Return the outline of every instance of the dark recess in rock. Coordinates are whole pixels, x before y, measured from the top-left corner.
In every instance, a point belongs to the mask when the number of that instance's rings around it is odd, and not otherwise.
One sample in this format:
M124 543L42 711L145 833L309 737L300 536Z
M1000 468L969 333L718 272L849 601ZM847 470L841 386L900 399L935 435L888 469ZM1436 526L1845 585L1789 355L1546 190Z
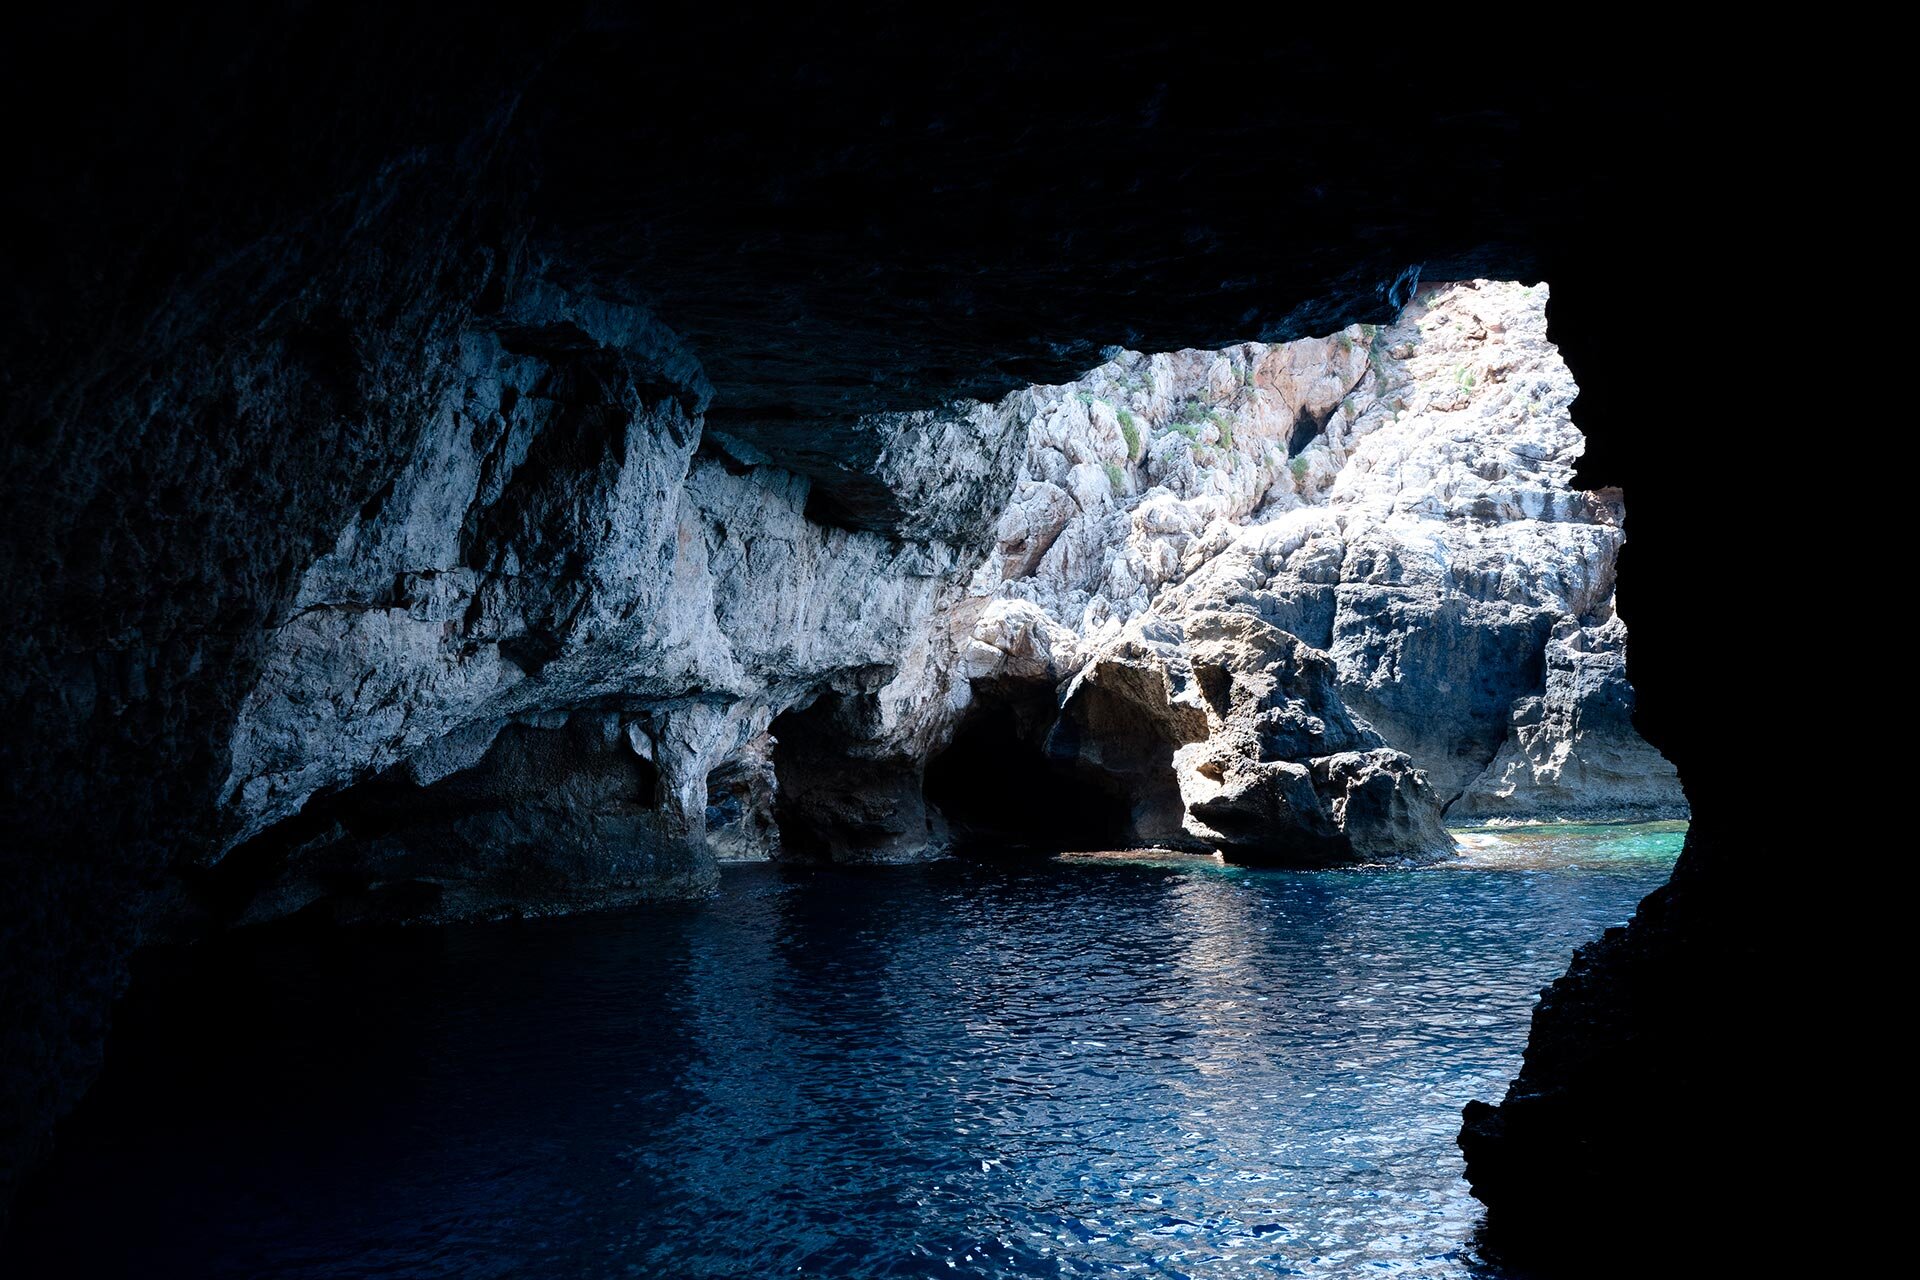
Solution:
M976 702L945 749L931 757L926 770L926 797L950 822L956 839L969 846L990 849L1014 846L1077 849L1122 847L1132 833L1132 798L1118 781L1076 769L1073 757L1057 758L1047 748L1058 711L1050 683L976 689Z
M1157 350L1293 337L1386 317L1411 277L1550 279L1554 335L1583 387L1584 483L1625 488L1633 520L1619 585L1641 732L1681 769L1697 820L1678 870L1625 931L1592 946L1539 1010L1525 1067L1503 1107L1472 1110L1462 1139L1495 1236L1516 1246L1655 1248L1671 1224L1648 1206L1689 1203L1692 1235L1734 1254L1776 1205L1778 1108L1833 1081L1839 1068L1784 1084L1776 978L1813 957L1782 838L1750 802L1759 700L1700 611L1705 573L1719 601L1763 599L1761 557L1728 555L1724 508L1702 492L1764 491L1755 450L1719 449L1703 424L1649 410L1700 402L1698 364L1645 358L1664 284L1694 308L1730 305L1763 267L1730 232L1769 204L1750 140L1763 136L1758 61L1712 36L1601 22L1566 43L1490 22L1300 36L1105 12L1089 23L1026 14L934 24L900 9L829 23L810 11L684 15L565 3L449 22L438 8L284 3L195 19L113 3L30 13L11 34L3 86L9 119L25 123L4 194L0 576L12 602L0 704L0 1190L11 1187L96 1072L129 954L218 840L227 727L264 661L262 636L348 515L380 504L449 382L459 337L512 303L533 262L580 295L648 305L699 354L727 435L813 480L822 521L885 530L903 518L863 476L859 413L929 407L1073 376L1111 342ZM859 744L831 703L784 725L782 778L846 778ZM862 818L822 783L798 844L867 837L914 814L901 762L860 761L899 807Z
M778 784L774 813L780 829L780 856L792 861L887 862L897 848L910 848L922 842L932 820L926 809L919 761L863 752L863 723L871 713L865 693L827 691L806 706L790 710L774 720L769 733L774 742L772 760Z
M348 789L314 798L296 815L240 846L191 879L191 906L224 925L315 911L338 923L404 923L585 909L663 895L668 882L702 885L708 872L661 809L659 771L629 747L617 713L584 712L549 725L511 724L501 729L475 764L424 784L401 765Z
M1316 438L1325 431L1330 415L1316 416L1303 408L1288 438L1287 445L1288 456L1297 456Z

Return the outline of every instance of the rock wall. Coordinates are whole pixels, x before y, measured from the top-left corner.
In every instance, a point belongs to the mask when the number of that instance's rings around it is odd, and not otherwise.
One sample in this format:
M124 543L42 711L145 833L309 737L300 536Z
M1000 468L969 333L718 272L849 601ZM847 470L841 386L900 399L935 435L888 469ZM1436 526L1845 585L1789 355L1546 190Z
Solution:
M1449 816L1470 820L1682 816L1687 810L1674 769L1635 733L1613 590L1624 516L1617 492L1584 493L1571 480L1584 443L1569 414L1578 389L1546 335L1547 287L1483 282L1427 288L1392 326L1356 326L1326 339L1154 356L1122 355L1069 387L1039 389L1027 453L989 560L974 576L959 615L973 619L962 657L974 685L1051 684L1071 711L1074 682L1113 652L1177 638L1186 620L1224 607L1249 613L1331 657L1333 686L1300 713L1352 718L1374 735L1363 746L1402 751ZM1180 824L1136 822L1134 838L1218 843L1219 831L1192 817ZM1178 769L1184 800L1218 806L1209 774Z
M827 527L806 518L807 480L703 442L700 416L710 394L698 365L643 309L575 296L534 279L501 314L461 335L458 368L411 457L304 574L288 618L269 632L263 674L240 708L221 792L222 838L209 860L297 876L314 857L370 886L410 871L421 890L407 897L409 918L610 904L710 882L710 775L752 777L774 718L824 699L867 707L836 722L834 764L864 756L902 775L917 796L918 764L939 727L949 663L922 659L968 563L980 511L1004 504L1020 433L981 409L875 419L883 459L916 488L913 539ZM361 812L350 792L368 782L427 790L487 768L508 729L551 731L591 722L609 750L647 766L647 795L611 794L604 815L580 792L552 850L568 867L535 902L499 882L481 830L459 835ZM495 795L501 839L535 862L564 805L510 788ZM737 788L715 817L770 833L769 788ZM926 853L924 820L898 856ZM402 856L407 842L435 844L437 857ZM300 903L283 882L270 895L284 909ZM833 851L853 857L861 841L841 840Z
M507 21L470 46L458 67L388 66L386 78L418 92L329 111L294 90L240 110L215 66L312 88L304 67L338 77L366 48L417 49L429 24L395 13L377 36L317 22L300 31L150 26L135 12L38 16L3 92L41 103L48 127L33 139L4 201L10 240L31 250L8 256L0 328L9 392L0 408L0 572L14 606L0 688L0 1197L99 1066L113 999L124 987L135 947L167 931L204 880L196 864L220 847L218 791L237 714L296 585L334 540L344 520L381 490L433 424L462 331L504 299L525 257L526 154L508 142L497 93L524 54L525 26ZM288 147L284 139L324 117L325 146Z
M1544 648L1545 676L1541 694L1518 697L1512 704L1508 734L1494 758L1450 806L1449 815L1465 822L1544 818L1610 821L1667 819L1686 816L1688 811L1675 769L1632 728L1633 692L1625 673L1625 624L1609 610L1604 622L1588 626L1570 618L1556 622Z
M1672 769L1634 734L1611 587L1621 531L1619 498L1574 489L1573 383L1545 336L1545 288L1478 282L1429 290L1391 326L1354 326L1329 338L1112 359L1073 384L1020 391L995 404L870 418L875 474L906 513L893 533L836 529L808 519L809 482L701 429L709 392L697 361L642 309L572 295L532 275L501 311L461 335L458 363L410 459L306 571L232 731L215 863L269 884L246 918L301 908L343 882L414 917L575 908L695 888L710 878L714 852L881 861L925 857L947 847L949 817L924 802L921 772L982 700L1026 699L1024 733L1046 768L1125 805L1113 835L1291 862L1432 855L1450 848L1439 814L1512 818L1685 812ZM508 730L603 744L577 758L589 776L623 755L645 782L571 789L567 804L510 785L499 753ZM435 791L451 781L487 819L426 805L402 822L356 789ZM546 889L526 893L546 848Z

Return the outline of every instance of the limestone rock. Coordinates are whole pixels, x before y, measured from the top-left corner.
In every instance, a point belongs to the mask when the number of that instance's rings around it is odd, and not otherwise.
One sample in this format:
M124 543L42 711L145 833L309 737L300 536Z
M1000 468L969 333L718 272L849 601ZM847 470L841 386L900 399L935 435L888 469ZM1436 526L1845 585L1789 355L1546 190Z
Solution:
M289 615L269 630L262 676L242 705L228 744L224 853L276 832L326 797L395 776L427 789L476 769L506 726L614 716L655 775L644 821L573 829L515 807L500 847L598 848L605 858L574 857L576 902L631 897L624 852L644 863L657 829L697 851L663 879L680 888L710 882L709 809L731 854L775 851L770 724L833 689L865 690L871 757L906 760L911 781L944 709L953 640L941 618L1004 502L1021 433L976 405L948 413L880 416L870 423L884 467L913 499L913 539L827 527L808 516L808 482L778 467L746 465L701 449L705 378L672 337L638 309L577 297L535 282L491 328L464 336L459 380L446 391L435 424L378 500L354 514L305 574ZM433 884L446 877L455 845L468 851L476 874L496 856L448 820L437 833L416 822L391 838L439 848ZM925 853L925 808L903 783L900 798L917 841L902 856ZM367 855L363 877L387 876L389 859Z
M305 860L325 860L340 881L394 883L407 867L436 915L507 904L479 889L511 849L550 848L553 879L580 878L554 902L621 901L657 866L662 887L698 885L718 855L898 860L932 856L950 837L921 792L924 769L984 697L1013 707L1039 763L1120 809L1122 838L1217 846L1247 857L1372 859L1444 849L1437 805L1477 818L1682 812L1673 773L1631 731L1610 599L1622 524L1618 496L1573 488L1575 388L1545 335L1545 288L1475 282L1430 290L1388 325L1275 345L1116 356L1073 384L863 420L838 491L890 512L884 533L838 517L832 494L706 424L707 377L678 339L641 308L571 292L532 272L498 313L464 331L429 425L383 491L345 520L265 634L265 657L228 738L223 850L299 846L261 901L296 902ZM504 734L574 732L575 723L605 725L652 780L611 811L587 799L574 820L540 799L488 801L492 817L410 822L372 839L313 843L334 798L401 782L425 793L495 775ZM583 776L600 777L599 755L573 754Z
M1131 635L1111 641L1065 686L1058 718L1047 733L1043 749L1049 762L1112 796L1126 815L1125 836L1134 843L1178 843L1184 836L1184 806L1173 765L1177 748L1207 736L1206 716L1177 643L1169 644L1166 638Z
M828 691L809 705L790 711L774 723L776 787L773 810L779 824L782 854L790 859L857 863L908 862L934 857L945 851L948 842L943 821L925 805L921 778L923 757L891 739L889 718L879 698L869 690Z
M1199 610L1177 619L1139 618L1094 650L1056 696L1025 704L1046 709L1030 732L1042 740L1039 764L1057 779L1063 795L1079 795L1118 817L1117 837L1131 843L1220 850L1233 859L1299 865L1441 856L1454 848L1440 821L1440 801L1418 769L1342 706L1332 659L1246 610Z
M1036 388L1018 412L1031 415L1032 435L993 549L966 589L985 604L966 643L968 679L1049 679L1065 691L1086 663L1139 620L1176 624L1197 610L1239 607L1331 656L1338 704L1426 775L1423 787L1465 817L1548 818L1574 813L1625 817L1686 812L1673 770L1640 740L1592 661L1581 678L1553 676L1566 643L1549 637L1613 625L1593 646L1617 653L1624 639L1611 619L1614 567L1623 536L1620 495L1576 489L1572 468L1585 445L1568 412L1577 390L1545 331L1546 287L1478 281L1429 289L1390 326L1356 326L1325 339L1148 356L1125 353L1066 388ZM1081 482L1095 461L1120 475L1105 488Z
M1625 676L1625 627L1615 615L1596 627L1560 622L1546 644L1545 693L1514 701L1509 734L1495 758L1454 804L1452 814L1466 820L1493 820L1550 815L1559 819L1650 820L1684 817L1687 811L1673 766L1632 732L1632 689Z
M1370 727L1352 717L1340 700L1332 659L1250 613L1213 612L1195 615L1187 620L1187 656L1210 722L1205 737L1180 751L1177 763L1189 834L1239 860L1310 864L1339 861L1423 858L1449 853L1454 845L1441 824L1439 799L1405 754L1390 749Z
M707 776L706 842L719 861L762 861L778 855L780 848L779 831L772 812L778 783L772 756L774 744L770 734L763 734L749 741L737 755Z
M549 914L703 892L712 886L714 867L703 842L660 798L660 772L630 749L617 715L531 716L501 729L476 763L423 786L409 768L392 770L342 792L318 798L285 833L300 843L257 841L240 858L283 858L288 870L250 903L242 921L263 921L316 905L341 921L444 920Z

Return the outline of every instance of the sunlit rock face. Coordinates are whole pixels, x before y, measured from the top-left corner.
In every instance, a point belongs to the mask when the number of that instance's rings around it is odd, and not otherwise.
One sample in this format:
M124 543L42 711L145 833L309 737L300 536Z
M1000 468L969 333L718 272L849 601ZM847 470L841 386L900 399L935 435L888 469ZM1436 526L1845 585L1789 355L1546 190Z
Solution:
M1336 690L1336 668L1327 656L1250 612L1195 612L1181 623L1190 663L1210 713L1206 737L1175 754L1188 835L1237 859L1293 864L1420 857L1451 851L1452 841L1441 826L1439 801L1423 772L1342 705Z
M746 857L779 848L768 806L777 786L768 728L777 715L829 702L845 708L810 765L787 760L793 798L820 828L840 820L823 792L856 759L899 779L883 806L918 797L918 763L941 726L949 661L925 659L980 543L981 512L1003 506L1021 438L1001 413L910 414L869 424L903 490L914 493L915 538L827 527L807 517L808 483L791 472L703 446L700 415L710 394L697 362L645 312L534 284L496 321L462 335L459 370L408 463L305 573L290 618L271 631L265 668L233 727L222 804L226 851L271 862L301 842L268 896L278 912L301 907L308 862L331 866L330 882L417 882L403 914L439 917L598 905L700 889L712 880L712 844ZM508 734L566 731L600 743L578 761L594 774L621 756L644 780L563 795L475 785ZM366 789L436 791L460 779L504 849L491 852L476 819L433 804L411 815L364 802ZM925 815L887 842L882 823L853 823L822 851L854 857L866 835L884 858L928 853ZM540 862L506 878L495 864Z
M404 914L456 915L602 904L698 888L719 856L900 860L940 853L952 837L946 814L921 796L924 765L983 704L1024 697L1022 732L1045 766L1121 806L1116 838L1222 849L1239 858L1307 863L1444 853L1441 811L1492 819L1685 811L1672 770L1634 734L1611 590L1622 525L1618 496L1574 488L1573 383L1545 335L1545 288L1482 282L1427 290L1391 327L1356 326L1324 339L1112 359L1076 383L938 411L870 417L871 478L898 496L902 517L887 533L823 525L808 483L726 435L703 436L704 373L678 340L641 309L577 297L534 281L497 317L461 336L459 369L409 462L309 569L233 730L222 809L235 862L287 863L253 914L296 909L343 881L415 883ZM552 733L592 779L626 760L627 781L552 794L491 785L508 734ZM455 787L487 820L429 803L405 814L369 796ZM483 827L519 853L490 852Z
M1546 286L1477 282L1426 289L1393 326L1356 326L1326 339L1154 356L1122 355L1070 387L1040 389L1026 456L993 552L969 585L966 673L974 682L1043 681L1068 689L1080 671L1179 634L1186 619L1224 609L1250 614L1328 658L1335 676L1325 698L1423 772L1419 788L1462 819L1526 819L1602 815L1680 816L1686 809L1674 770L1631 728L1622 625L1613 614L1614 569L1623 537L1619 494L1582 492L1571 477L1584 443L1569 414L1578 389L1546 335ZM1220 809L1218 764L1177 771L1186 803ZM1140 823L1137 836L1220 842L1219 829L1191 814L1178 832ZM1314 700L1296 701L1302 717L1324 714ZM1200 755L1232 755L1217 737Z

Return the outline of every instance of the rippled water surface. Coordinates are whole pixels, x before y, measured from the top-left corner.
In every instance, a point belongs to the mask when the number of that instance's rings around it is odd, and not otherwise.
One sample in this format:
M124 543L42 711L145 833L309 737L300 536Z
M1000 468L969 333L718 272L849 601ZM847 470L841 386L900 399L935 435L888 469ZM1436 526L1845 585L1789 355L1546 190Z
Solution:
M243 937L153 980L123 1014L108 1074L78 1118L0 1258L6 1275L363 1276L1008 1276L1473 1275L1476 1218L1453 1138L1464 1101L1498 1096L1518 1062L1536 990L1564 968L1571 948L1624 919L1671 867L1679 826L1460 833L1469 851L1456 865L1424 871L1259 872L1176 856L1071 856L1037 864L960 863L856 872L730 867L716 902L598 918L349 938Z

